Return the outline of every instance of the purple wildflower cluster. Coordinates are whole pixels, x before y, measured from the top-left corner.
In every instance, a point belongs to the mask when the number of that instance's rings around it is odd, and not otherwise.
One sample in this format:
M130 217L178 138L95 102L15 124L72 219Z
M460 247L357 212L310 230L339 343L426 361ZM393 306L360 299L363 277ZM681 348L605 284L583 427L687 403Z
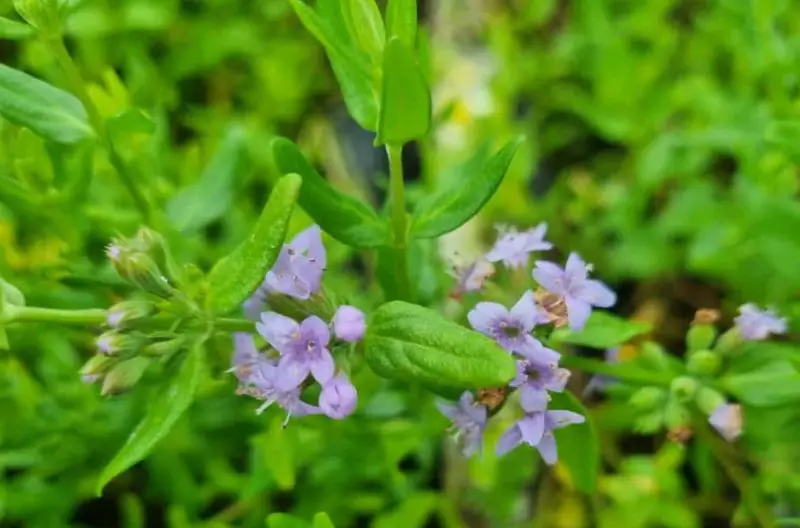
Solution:
M602 282L588 278L591 267L573 252L563 269L553 262L535 261L533 276L540 288L536 295L529 289L510 310L496 302L480 302L468 313L468 321L475 330L491 338L517 359L517 375L508 388L519 391L519 400L524 416L502 435L496 447L497 454L502 455L524 443L537 449L546 463L552 465L558 458L553 430L586 421L583 416L567 410L549 410L550 392L563 392L570 375L569 371L559 367L560 354L546 347L531 334L537 325L555 324L559 326L567 322L572 330L580 330L585 324L593 307L611 307L616 301L616 295ZM452 421L456 437L466 457L480 451L485 427L490 414L490 407L476 400L472 393L466 391L456 404L439 403L439 410ZM482 260L486 262L502 262L506 267L514 269L528 266L530 252L551 249L553 244L544 240L547 225L541 224L530 230L521 232L513 229L502 229L495 245ZM477 281L474 272L477 265L463 269L468 274L459 278L458 287L461 291L475 291L482 287L482 281ZM547 303L537 303L538 294L547 299Z
M326 256L319 227L315 225L299 234L288 244L284 245L275 264L254 296L246 302L245 311L251 318L257 319L256 330L276 354L270 356L260 353L251 334L243 333L235 335L235 341L232 371L240 381L239 392L264 401L258 412L262 412L275 402L287 411L287 417L323 414L335 419L342 419L354 412L357 402L357 391L346 375L337 368L329 347L331 343L331 327L336 340L352 343L361 340L365 330L364 314L355 307L344 305L337 309L330 326L318 316L310 315L300 322L273 311L261 312L267 293L278 292L300 300L306 300L319 291L326 262ZM301 400L302 391L316 381L321 387L318 407Z

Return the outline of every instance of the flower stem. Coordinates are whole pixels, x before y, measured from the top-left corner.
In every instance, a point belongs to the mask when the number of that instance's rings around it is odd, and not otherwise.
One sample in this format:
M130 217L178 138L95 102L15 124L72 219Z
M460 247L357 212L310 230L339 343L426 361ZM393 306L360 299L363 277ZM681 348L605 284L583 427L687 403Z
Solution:
M114 147L104 121L96 107L89 96L80 72L66 49L62 35L57 35L46 39L47 45L56 58L61 67L65 71L69 83L73 91L85 108L91 125L108 154L109 160L146 223L150 222L151 217L148 203L135 181L135 179Z
M619 365L606 363L598 360L572 355L565 355L561 356L561 364L563 367L572 368L586 372L612 377L617 379L635 384L644 385L657 385L666 386L670 384L672 380L672 376L657 372L650 371L624 364Z
M98 309L68 310L21 306L7 305L2 317L4 322L9 323L42 322L49 322L58 324L73 325L95 325L105 323L107 314L106 310Z
M410 297L410 292L406 245L407 247L407 231L402 156L403 145L387 145L387 151L390 167L390 175L391 213L394 238L394 249L396 265L397 280L399 285L398 289L404 298Z

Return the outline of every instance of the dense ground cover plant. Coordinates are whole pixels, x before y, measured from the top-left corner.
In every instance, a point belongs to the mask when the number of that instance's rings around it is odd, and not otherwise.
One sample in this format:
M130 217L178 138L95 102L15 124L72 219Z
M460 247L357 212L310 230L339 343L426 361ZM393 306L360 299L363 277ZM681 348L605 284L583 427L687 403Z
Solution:
M791 335L800 273L797 263L796 80L790 66L800 44L792 33L800 18L789 2L548 2L424 3L406 0L211 2L16 0L0 22L0 35L10 43L0 70L1 155L0 183L0 376L0 519L12 526L377 526L613 526L792 525L800 515L797 446L800 361ZM464 43L479 36L480 52Z

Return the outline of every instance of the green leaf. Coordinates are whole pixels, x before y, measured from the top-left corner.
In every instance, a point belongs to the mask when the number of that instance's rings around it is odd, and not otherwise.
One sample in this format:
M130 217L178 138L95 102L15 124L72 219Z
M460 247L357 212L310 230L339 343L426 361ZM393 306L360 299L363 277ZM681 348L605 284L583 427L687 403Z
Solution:
M5 326L2 322L4 319L3 315L4 315L6 303L6 293L5 288L0 288L0 351L4 351L9 349L9 345L6 331ZM4 285L7 284L0 278L0 282Z
M269 430L264 437L261 451L265 457L265 465L269 470L280 490L290 490L294 488L295 484L294 441L287 436L292 433L287 431L283 424L283 418L276 416L270 425Z
M74 144L93 137L94 133L89 123L86 111L79 100L70 94L16 69L0 64L0 115L18 125L26 127L45 139L64 144Z
M197 181L175 194L166 205L166 212L169 219L178 231L192 231L202 228L222 216L232 204L234 183L243 170L246 161L245 144L245 135L242 128L234 125L228 129L210 162Z
M371 248L385 246L391 242L387 222L378 216L374 209L365 203L340 191L331 185L315 171L295 144L284 138L275 138L271 144L275 164L281 173L296 173L302 175L303 183L299 198L300 205L323 230L341 242L356 248Z
M575 332L565 327L555 330L550 337L555 343L565 343L601 349L611 348L624 343L635 337L649 332L651 328L649 324L643 322L629 321L607 313L594 310L591 315L585 327L580 331Z
M24 23L12 20L4 17L0 17L0 39L19 40L31 37L34 33L34 29L30 26Z
M135 108L129 108L109 118L106 122L106 126L114 144L116 145L127 138L138 135L151 135L156 131L156 126L153 120L140 110ZM223 139L223 147L225 144L225 139ZM239 131L234 128L229 133L234 130ZM218 155L222 153L218 152Z
M552 399L548 407L551 410L566 410L575 412L586 417L586 422L582 424L575 424L556 430L555 434L558 453L558 463L566 469L575 488L587 494L593 494L597 487L601 463L599 448L599 439L593 422L587 410L572 393L565 391L561 393L550 393Z
M374 0L342 0L341 4L344 16L351 33L362 50L372 58L376 64L380 62L386 38L384 26L380 11Z
M33 192L27 189L16 180L6 176L0 175L0 204L4 204L12 211L19 214L40 215L41 211L38 200L35 199Z
M324 47L342 91L345 103L349 112L359 125L368 130L373 131L377 129L379 100L376 81L376 72L370 66L366 55L355 48L346 35L340 34L334 21L324 19L310 7L300 0L289 0L296 13L305 27Z
M442 387L471 388L485 388L506 385L515 375L515 364L510 355L489 338L446 319L434 311L412 304L400 301L394 301L383 305L374 313L368 325L364 341L366 361L377 374L385 377L420 383L435 390Z
M267 518L267 524L268 528L308 528L310 527L309 523L302 519L285 513L272 513Z
M771 361L752 370L745 372L729 374L721 379L722 387L743 402L752 406L763 407L786 405L800 403L800 374L789 361L785 360Z
M421 528L426 525L426 522L433 513L437 505L437 495L431 492L419 491L407 496L400 505L394 509L382 514L374 520L373 528Z
M402 283L399 279L397 266L398 250L390 247L380 248L377 253L376 275L387 299L396 300L413 300L416 304L427 305L434 300L440 288L443 265L439 256L435 241L427 240L411 239L405 251L408 264L408 283L410 287L410 299L404 298L404 294L401 290Z
M449 186L436 192L419 202L413 214L411 230L412 236L419 238L435 238L454 230L468 221L489 201L499 187L515 154L523 139L519 138L510 142L488 159L474 159L464 165L464 173L457 175Z
M417 0L389 0L387 5L386 14L386 32L388 38L397 37L411 49L415 48L417 25Z
M399 145L426 135L431 125L431 94L424 76L412 49L397 37L392 37L387 42L384 53L383 66L383 77L377 143Z
M175 378L166 378L160 394L150 402L145 417L131 434L119 452L103 470L97 482L96 492L99 497L105 485L112 479L146 457L155 445L168 434L174 425L192 403L201 375L204 363L204 340L198 340L184 359Z
M208 307L216 313L226 313L240 306L257 288L275 261L286 236L288 225L301 185L301 178L296 174L288 174L277 182L254 227L246 239L235 249L216 263L209 274Z
M335 528L335 526L327 514L323 512L318 512L320 513L315 514L313 521L313 528Z

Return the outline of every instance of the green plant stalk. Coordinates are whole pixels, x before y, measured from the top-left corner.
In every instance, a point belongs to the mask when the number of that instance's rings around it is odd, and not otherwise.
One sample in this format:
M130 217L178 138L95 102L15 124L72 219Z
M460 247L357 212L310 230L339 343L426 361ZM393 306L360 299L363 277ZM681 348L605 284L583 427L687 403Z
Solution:
M403 145L387 145L387 151L390 167L390 187L391 201L390 205L392 224L394 235L394 252L396 256L396 272L403 298L407 301L410 296L410 289L408 273L407 250L407 231L402 156Z
M672 381L672 376L662 373L654 372L632 367L627 365L616 365L597 360L566 354L561 357L561 366L590 373L612 377L632 384L649 385L669 386Z
M59 64L66 74L72 89L85 108L92 126L108 154L110 163L114 168L127 191L131 196L145 223L149 223L151 219L150 209L147 201L137 185L133 176L114 147L102 117L86 91L84 81L77 67L68 52L63 41L63 37L59 34L46 39L47 46L55 56Z

